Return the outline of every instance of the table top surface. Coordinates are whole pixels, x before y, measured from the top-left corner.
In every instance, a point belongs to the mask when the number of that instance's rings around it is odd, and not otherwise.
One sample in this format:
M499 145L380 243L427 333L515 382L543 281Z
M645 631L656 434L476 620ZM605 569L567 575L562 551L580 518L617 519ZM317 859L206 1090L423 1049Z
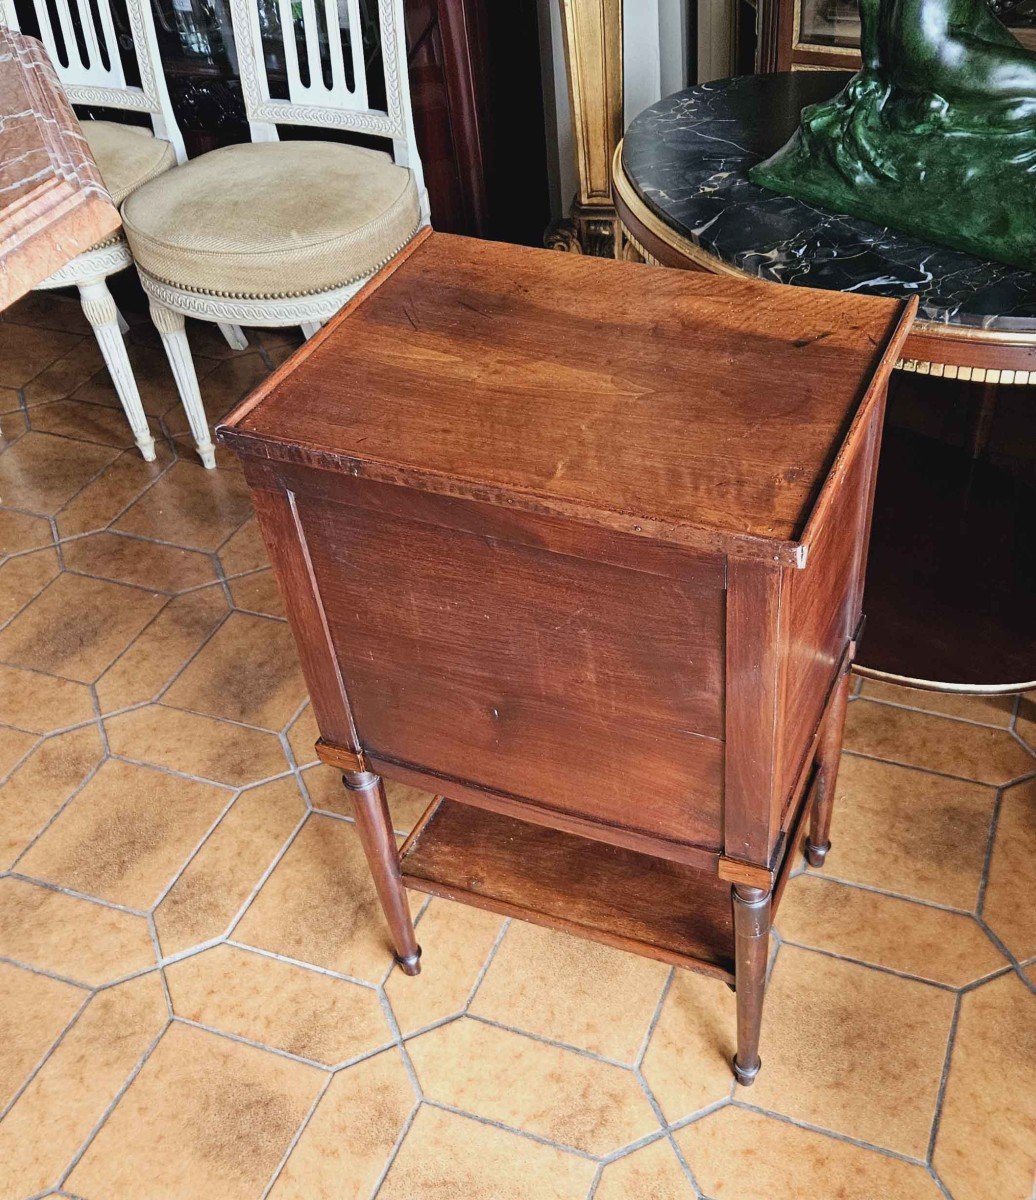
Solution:
M223 425L220 438L241 451L579 520L680 545L772 558L772 543L799 540L840 451L858 425L876 373L889 370L909 325L908 305L887 300L773 287L759 283L433 234L417 240Z
M728 79L693 87L665 98L638 115L624 135L622 169L639 196L669 227L710 254L754 276L771 281L871 295L919 297L919 319L1005 332L1036 332L1036 274L985 260L851 217L827 212L751 184L747 171L782 146L796 129L802 107L834 96L849 76L845 71L802 71Z

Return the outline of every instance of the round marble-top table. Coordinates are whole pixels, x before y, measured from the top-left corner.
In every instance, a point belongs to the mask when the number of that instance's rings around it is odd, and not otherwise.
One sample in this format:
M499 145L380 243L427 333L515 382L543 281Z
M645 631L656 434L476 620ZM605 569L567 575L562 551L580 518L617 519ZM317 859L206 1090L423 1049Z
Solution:
M619 217L634 249L651 263L742 275L780 283L890 296L918 295L920 312L899 366L907 371L984 384L1036 384L1036 276L843 215L833 214L752 185L746 172L791 137L803 107L835 95L849 76L842 71L805 71L727 79L678 92L645 110L632 122L614 158L614 194ZM857 666L865 674L924 687L973 692L1011 692L1033 687L1036 676L1036 561L1031 514L1036 505L1030 462L1019 471L936 438L924 437L896 418L896 404L913 402L893 388L877 492L866 602L869 623ZM1031 403L1027 387L1007 391L1019 427L1031 426L1031 411L1018 422L1017 409ZM986 386L976 427L988 434L995 388Z
M890 296L918 295L919 317L906 348L905 368L992 384L1036 382L1036 275L1012 267L987 261L847 216L832 214L751 184L748 169L778 149L796 129L802 107L833 96L849 77L842 71L803 71L727 79L691 88L663 99L636 116L615 156L614 195L622 223L637 249L661 264L746 274L774 282Z

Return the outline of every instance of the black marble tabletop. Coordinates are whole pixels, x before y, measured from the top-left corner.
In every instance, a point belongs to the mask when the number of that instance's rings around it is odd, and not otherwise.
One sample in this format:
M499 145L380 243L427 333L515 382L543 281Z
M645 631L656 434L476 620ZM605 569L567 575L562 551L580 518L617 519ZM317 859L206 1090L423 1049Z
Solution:
M841 71L804 71L727 79L690 88L665 98L638 115L625 134L622 156L624 171L641 198L667 225L714 256L762 279L827 289L893 296L918 295L919 317L936 322L1001 331L1036 332L1036 275L934 245L853 217L830 213L753 185L747 178L748 169L777 150L794 133L802 107L835 95L849 76Z

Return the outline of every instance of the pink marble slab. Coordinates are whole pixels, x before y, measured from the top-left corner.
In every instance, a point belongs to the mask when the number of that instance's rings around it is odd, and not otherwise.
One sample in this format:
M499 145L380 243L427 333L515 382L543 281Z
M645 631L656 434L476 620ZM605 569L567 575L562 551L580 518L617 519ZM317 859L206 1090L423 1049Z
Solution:
M120 217L100 179L75 114L56 77L44 47L37 41L0 25L0 311L81 252L112 234L120 227Z

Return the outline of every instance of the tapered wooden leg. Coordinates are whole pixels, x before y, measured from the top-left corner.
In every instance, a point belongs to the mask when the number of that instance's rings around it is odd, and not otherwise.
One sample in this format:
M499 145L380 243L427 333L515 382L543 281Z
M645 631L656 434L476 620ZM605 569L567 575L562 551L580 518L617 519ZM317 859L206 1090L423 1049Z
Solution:
M771 900L771 891L738 884L733 887L735 935L735 968L737 1011L737 1050L733 1063L733 1070L738 1083L746 1087L753 1083L760 1069L759 1045L768 958Z
M822 866L830 849L830 827L842 746L850 679L850 675L847 670L838 682L822 732L816 758L820 774L806 845L806 857L810 866L817 868Z
M406 974L413 976L419 974L421 949L417 942L400 870L396 844L381 777L373 772L345 772L343 779L352 801L358 830L390 932L397 962Z

